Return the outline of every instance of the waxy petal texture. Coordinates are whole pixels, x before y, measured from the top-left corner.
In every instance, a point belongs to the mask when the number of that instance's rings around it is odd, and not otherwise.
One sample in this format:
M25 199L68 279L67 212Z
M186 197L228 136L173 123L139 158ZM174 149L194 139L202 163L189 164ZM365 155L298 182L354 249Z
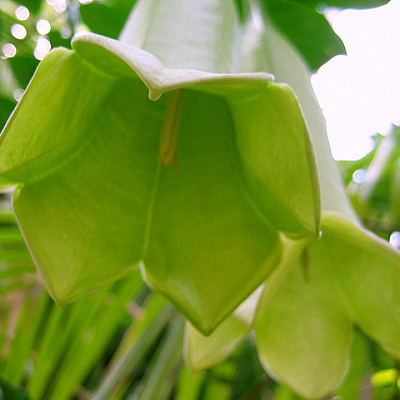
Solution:
M271 25L257 33L252 26L250 36L254 47L246 59L254 63L248 70L262 70L272 66L271 70L280 81L290 83L299 99L312 135L321 177L322 201L322 238L299 241L283 239L284 247L280 265L265 282L261 300L257 295L246 301L224 323L224 332L220 326L209 338L201 337L191 329L187 330L189 350L185 353L192 368L212 365L214 357L213 349L220 340L219 333L227 335L229 342L225 343L225 356L229 354L229 343L233 344L240 339L240 333L234 328L235 324L232 320L236 318L247 323L249 332L254 327L259 356L268 372L274 377L282 381L302 396L312 399L323 399L339 385L347 370L353 324L357 325L395 357L400 357L399 337L400 333L400 253L384 241L361 227L347 198L335 163L331 156L323 117L312 89L308 71L297 53Z
M81 146L82 140L92 128L102 103L112 86L110 77L104 74L93 74L91 69L82 64L76 55L64 49L56 49L49 54L41 64L21 101L13 113L2 133L0 140L1 146L0 171L3 176L11 181L24 182L34 180L52 172L55 168Z
M261 297L254 326L260 355L267 368L302 395L308 398L318 399L328 394L339 384L346 371L348 354L350 350L351 329L354 322L368 334L396 356L400 355L398 339L400 332L400 324L399 312L400 296L398 288L400 269L400 254L384 241L359 228L338 214L329 213L323 215L323 236L319 241L311 240L296 265L272 298Z
M364 229L358 227L339 215L332 213L324 216L325 235L329 245L329 252L331 256L332 273L337 281L339 290L350 316L361 329L378 342L390 353L395 357L400 358L400 344L398 340L400 333L400 253L385 241Z
M319 228L318 184L311 144L298 104L289 86L272 84L269 74L217 74L206 72L165 68L156 57L145 51L98 35L87 34L74 39L74 51L57 49L44 59L18 107L2 134L0 153L0 171L6 178L19 184L15 197L16 215L34 259L53 297L62 305L80 294L105 285L129 273L140 263L149 285L165 294L200 331L209 333L270 274L279 263L281 248L279 234L273 224L295 235L315 235ZM166 128L173 141L164 145L171 161L160 163L160 135ZM182 100L177 103L169 101L182 89ZM288 154L292 160L289 167L281 167ZM285 135L285 142L275 140L278 133ZM36 98L43 98L39 108L35 108Z
M336 289L336 282L332 280L327 264L330 260L328 246L324 237L319 241L313 241L306 248L282 284L271 298L261 298L258 308L254 326L260 358L268 371L306 398L319 399L328 394L340 381L346 372L348 361L348 353L351 341L352 323L344 310Z

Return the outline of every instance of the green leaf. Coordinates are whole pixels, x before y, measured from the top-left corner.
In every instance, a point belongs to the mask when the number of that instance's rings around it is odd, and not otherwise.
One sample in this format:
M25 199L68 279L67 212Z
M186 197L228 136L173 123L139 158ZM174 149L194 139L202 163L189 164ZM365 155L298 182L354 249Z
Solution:
M27 294L21 304L19 318L13 332L12 340L9 345L9 351L6 358L6 363L2 370L2 375L10 384L17 385L26 384L26 365L32 351L32 346L36 339L45 314L46 314L46 308L49 304L49 297L43 290L39 296L31 296ZM26 290L26 287L19 289ZM22 279L27 277L22 275ZM31 396L34 393L29 392Z
M180 370L180 374L178 382L178 388L175 400L197 400L202 389L202 385L204 380L204 373L200 372L196 373L193 373L183 364Z
M123 342L113 360L103 379L93 395L93 400L105 400L110 399L118 388L130 374L136 375L140 369L141 365L145 360L147 356L155 346L166 327L173 316L174 310L170 304L166 304L165 298L155 294L146 305L141 319L133 327L128 338L128 342Z
M315 234L319 227L319 208L318 183L310 140L295 96L286 85L272 85L268 74L214 74L193 70L167 69L150 53L97 35L87 34L74 41L74 52L61 49L53 51L44 59L12 118L2 134L0 170L7 179L22 183L14 196L15 212L33 257L51 293L58 302L66 303L80 294L105 285L131 272L140 263L150 285L165 294L202 333L209 333L270 274L279 262L280 242L278 233L269 221L297 236ZM277 140L276 135L284 135L285 140Z
M316 11L320 4L333 7L364 9L380 6L388 3L388 0L329 0L322 2L318 0L261 0L269 16L282 33L287 37L300 53L308 65L311 70L316 70L336 55L345 54L345 49L341 40L335 33L323 14Z
M42 398L63 400L71 399L79 386L91 376L90 371L103 364L102 360L105 354L108 360L110 345L113 350L118 341L122 326L132 320L128 315L128 308L142 287L142 282L140 274L136 273L131 277L118 283L110 290L104 290L78 300L72 304L60 309L52 302L46 310L46 318L38 332L34 346L35 354L33 371L30 375L28 385L31 396L36 399Z
M400 156L400 127L393 125L390 134L382 139L377 147L374 155L367 170L368 179L360 185L359 196L362 201L368 204L372 204L379 208L388 207L391 201L391 193L396 184L394 176L396 175L396 165Z
M177 377L177 371L181 364L184 330L184 318L180 315L174 315L171 319L168 329L157 348L150 362L145 375L141 382L141 385L138 397L142 400L166 400L170 398L174 387L175 381Z
M108 0L106 1L95 1L89 4L84 5L80 5L80 14L83 21L90 29L93 32L109 37L114 38L118 37L132 8L136 2L136 0Z
M7 98L1 96L0 99L0 127L3 127L4 125L7 121L16 104L17 103Z
M28 394L24 389L11 385L4 381L0 378L0 400L29 400L29 398Z
M363 9L371 8L381 6L387 4L390 0L324 0L323 3L324 5L332 7L346 8ZM295 0L301 3L306 3L313 7L317 6L322 2L320 0Z
M28 8L30 12L34 14L38 14L41 9L42 5L44 2L43 0L18 0L18 3Z
M21 88L25 88L28 84L34 73L38 65L39 61L35 57L31 56L25 56L17 55L8 60L10 64L12 70L21 87Z
M71 42L70 38L66 38L62 36L60 31L53 28L52 29L47 35L50 41L52 49L53 48L60 47L71 48Z
M294 0L264 0L263 3L268 15L276 26L287 38L292 43L302 56L311 70L315 70L335 56L341 54L345 54L345 49L341 40L336 34L324 16L316 11L315 7L311 7L303 2L298 2Z

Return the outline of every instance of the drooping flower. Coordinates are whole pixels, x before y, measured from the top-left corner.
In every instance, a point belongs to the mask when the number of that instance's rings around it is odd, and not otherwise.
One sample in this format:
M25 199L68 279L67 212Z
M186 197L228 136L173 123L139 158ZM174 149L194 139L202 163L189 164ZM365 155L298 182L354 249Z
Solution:
M361 227L346 197L337 168L330 153L323 116L312 90L309 73L301 58L293 48L277 31L265 16L266 27L249 25L249 41L245 48L252 65L247 66L248 70L268 70L275 74L277 81L289 83L298 97L315 145L318 168L320 174L322 205L322 235L320 239L306 239L302 241L284 240L284 250L281 264L265 283L262 294L257 293L242 306L209 337L205 337L189 326L187 331L186 357L192 368L197 369L208 367L225 357L247 329L254 328L259 357L268 372L306 398L319 399L329 394L341 381L347 370L353 325L357 324L361 329L395 357L400 358L400 254L386 242ZM223 347L219 345L224 337L228 338Z
M50 292L59 303L66 303L82 293L93 290L125 275L141 263L144 274L151 286L165 294L200 331L209 333L274 270L281 256L280 229L295 237L317 235L319 230L319 189L311 141L295 96L287 84L273 84L271 75L264 73L238 73L236 54L238 25L233 2L217 0L187 1L171 0L162 2L143 0L136 7L119 41L92 34L85 34L73 39L73 51L57 48L44 58L26 92L2 133L0 145L0 171L3 177L18 184L14 199L15 213L32 255Z

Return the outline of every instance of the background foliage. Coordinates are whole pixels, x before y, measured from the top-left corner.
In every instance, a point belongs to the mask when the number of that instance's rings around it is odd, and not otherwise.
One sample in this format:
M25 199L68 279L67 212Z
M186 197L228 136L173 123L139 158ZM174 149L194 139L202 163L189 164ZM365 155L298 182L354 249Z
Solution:
M144 284L139 272L109 289L82 298L64 308L56 307L45 291L14 220L11 208L11 190L3 185L0 206L0 399L15 400L113 399L190 400L246 400L254 399L299 400L298 396L268 377L259 363L251 335L241 342L229 358L212 369L192 374L182 362L184 320L161 296L151 292ZM18 2L3 0L0 4L0 45L2 56L0 63L0 128L4 125L40 60L49 49L60 46L68 47L73 34L85 28L116 39L135 0L74 1L58 0L22 0ZM375 149L361 160L341 163L343 177L354 206L367 227L400 247L400 128L394 126L390 136L375 136ZM264 0L264 5L278 27L295 45L314 71L334 55L344 53L344 46L320 12L320 3L315 0ZM358 331L354 337L349 374L337 392L332 395L335 399L388 400L400 399L399 381L400 365ZM366 8L381 5L386 1L326 0L325 6ZM48 31L40 28L40 20L47 20L52 28ZM16 10L30 11L26 19ZM239 10L245 6L244 0L237 0Z

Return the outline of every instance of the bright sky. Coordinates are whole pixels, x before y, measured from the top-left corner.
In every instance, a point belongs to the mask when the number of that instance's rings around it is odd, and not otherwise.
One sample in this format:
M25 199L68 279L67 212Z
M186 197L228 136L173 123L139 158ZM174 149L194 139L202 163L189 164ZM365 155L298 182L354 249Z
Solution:
M347 52L347 56L337 56L324 65L313 78L313 85L327 120L328 132L334 157L338 159L357 159L365 155L372 147L370 136L377 132L384 134L389 132L392 121L400 125L400 0L391 0L388 5L368 10L347 10L343 11L329 10L327 16L337 34L343 39Z

